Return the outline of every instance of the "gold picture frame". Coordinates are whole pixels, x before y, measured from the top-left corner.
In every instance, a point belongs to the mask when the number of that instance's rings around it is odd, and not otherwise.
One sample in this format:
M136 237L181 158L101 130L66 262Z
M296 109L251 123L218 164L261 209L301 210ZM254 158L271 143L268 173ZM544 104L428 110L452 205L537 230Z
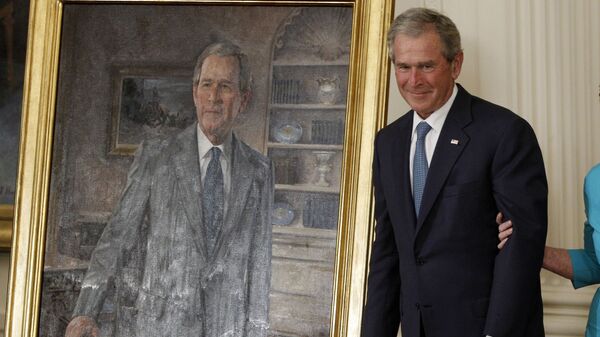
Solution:
M335 250L329 332L329 336L359 336L361 315L364 301L368 258L373 227L371 183L371 165L375 132L385 124L389 64L385 44L385 33L393 13L393 0L307 1L60 1L36 0L31 2L28 45L28 55L26 68L19 165L15 210L8 303L5 336L37 336L39 329L44 259L48 246L54 243L47 239L47 222L54 209L50 201L53 148L60 144L55 135L58 94L59 60L62 33L70 27L63 27L63 15L66 7L73 5L94 5L98 4L159 6L168 5L217 6L261 6L277 8L289 6L308 7L347 7L352 9L352 17L345 114L345 134L341 152L338 224L335 236Z

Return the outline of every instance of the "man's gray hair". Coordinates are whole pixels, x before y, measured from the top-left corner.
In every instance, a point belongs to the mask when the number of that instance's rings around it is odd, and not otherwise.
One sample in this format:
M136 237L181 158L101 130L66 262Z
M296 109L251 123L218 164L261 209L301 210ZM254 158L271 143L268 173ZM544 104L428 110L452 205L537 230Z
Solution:
M411 37L417 37L428 31L433 30L439 35L443 46L442 54L449 62L454 59L456 55L462 51L460 34L456 26L450 18L434 10L426 8L411 8L402 13L394 19L391 26L388 31L387 38L388 51L390 59L394 62L394 52L393 48L395 39L398 34L402 34Z
M198 56L194 70L193 79L193 85L197 86L199 82L203 63L206 58L212 55L220 56L221 57L232 56L237 58L239 65L239 71L240 91L244 93L250 91L252 86L252 78L248 62L247 57L242 51L240 47L228 41L224 41L211 44L204 49L202 53Z

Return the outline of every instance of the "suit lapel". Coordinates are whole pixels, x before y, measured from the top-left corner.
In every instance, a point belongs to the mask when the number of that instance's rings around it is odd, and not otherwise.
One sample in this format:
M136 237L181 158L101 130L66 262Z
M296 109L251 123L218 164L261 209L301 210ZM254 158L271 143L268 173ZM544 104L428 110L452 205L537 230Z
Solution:
M463 131L464 127L470 123L472 119L471 110L471 96L458 84L459 91L456 98L449 112L437 142L435 151L429 169L425 186L417 223L417 234L421 228L441 190L451 170L462 152L469 142L469 136Z
M201 202L202 198L201 175L196 133L197 128L195 123L193 126L189 127L177 137L178 150L173 156L173 163L178 182L178 186L181 192L181 203L184 207L188 218L191 232L198 251L204 256L208 256L205 239L206 235L202 221L202 211Z
M416 218L415 216L413 199L410 180L410 151L412 131L413 118L409 117L399 126L398 135L396 138L391 150L391 157L392 172L398 174L398 179L388 179L393 185L392 195L399 195L399 204L395 205L391 204L387 207L400 207L403 214L406 214L409 227L402 229L403 232L407 230L412 234L414 233Z

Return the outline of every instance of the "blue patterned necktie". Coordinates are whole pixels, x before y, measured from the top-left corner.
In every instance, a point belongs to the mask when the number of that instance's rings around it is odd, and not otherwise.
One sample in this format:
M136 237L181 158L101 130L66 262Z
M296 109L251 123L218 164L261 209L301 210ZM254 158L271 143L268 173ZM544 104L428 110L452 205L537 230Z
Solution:
M211 159L208 165L203 185L202 203L203 213L203 222L206 229L207 237L207 241L209 252L213 251L216 243L216 239L223 220L224 206L224 181L220 161L221 150L217 147L214 147L210 150L211 154Z
M424 188L428 171L428 165L425 148L425 140L427 133L431 130L431 126L424 121L422 121L417 126L417 137L416 148L413 161L413 192L414 204L417 217L418 217L420 207Z

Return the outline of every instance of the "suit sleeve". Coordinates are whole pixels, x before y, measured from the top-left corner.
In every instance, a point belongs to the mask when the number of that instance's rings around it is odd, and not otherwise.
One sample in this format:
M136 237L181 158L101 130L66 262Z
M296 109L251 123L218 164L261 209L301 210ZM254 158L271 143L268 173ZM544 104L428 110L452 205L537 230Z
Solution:
M269 298L271 274L272 242L272 226L271 215L273 206L274 190L274 171L272 167L272 163L269 161L262 189L259 191L260 207L255 223L257 227L254 232L248 268L250 274L249 279L249 304L247 328L248 332L247 337L266 337L268 329Z
M388 211L388 207L383 189L384 185L381 175L381 166L378 142L379 136L376 141L373 165L373 181L375 200L375 237L372 247L369 269L366 305L363 312L361 336L366 337L396 337L400 321L400 286L399 259L392 226Z
M485 334L495 337L526 336L531 317L542 314L542 305L540 297L540 282L539 275L542 263L547 229L547 183L541 151L533 130L525 120L516 117L507 127L500 141L493 159L491 170L494 195L498 208L513 224L513 234L505 247L498 254L495 261L493 282L486 322Z
M126 185L122 193L121 198L112 216L94 250L91 258L88 270L84 278L73 316L88 316L96 319L102 308L110 282L114 277L117 264L123 251L130 248L138 239L144 221L144 217L149 195L149 182L151 178L147 176L148 156L149 151L143 143L138 149L128 175Z

